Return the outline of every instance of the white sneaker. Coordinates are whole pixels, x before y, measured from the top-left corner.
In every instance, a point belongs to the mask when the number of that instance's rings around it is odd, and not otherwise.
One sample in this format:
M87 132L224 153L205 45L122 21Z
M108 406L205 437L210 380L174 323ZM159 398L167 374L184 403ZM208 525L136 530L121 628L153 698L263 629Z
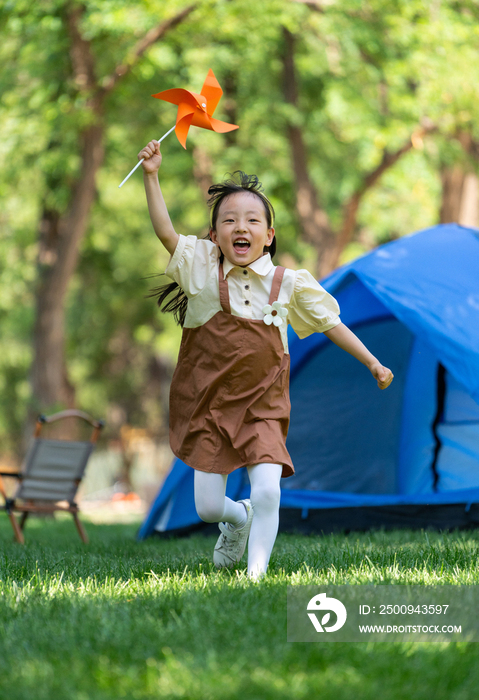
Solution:
M245 524L239 528L233 528L231 524L219 523L219 528L222 534L219 537L214 549L213 562L217 568L230 567L241 560L245 550L252 523L254 512L253 507L249 499L237 501L245 506L247 513L247 519Z

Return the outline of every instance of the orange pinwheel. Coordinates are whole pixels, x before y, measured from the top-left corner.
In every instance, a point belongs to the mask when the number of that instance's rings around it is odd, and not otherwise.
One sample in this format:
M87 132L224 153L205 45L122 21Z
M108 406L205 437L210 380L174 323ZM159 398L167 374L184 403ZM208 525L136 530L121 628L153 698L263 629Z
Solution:
M238 126L217 120L212 116L218 104L223 92L212 70L210 69L204 83L200 95L181 88L169 89L153 95L153 97L178 105L175 132L181 145L186 149L186 140L190 126L196 126L211 130L217 133L226 133L238 128Z
M190 126L196 126L214 131L218 133L226 133L240 127L217 120L212 117L221 97L223 92L211 68L206 78L200 95L181 88L167 90L153 95L153 97L178 105L176 124L157 141L161 143L174 129L181 145L186 149L186 140ZM120 189L143 162L143 157L119 185Z

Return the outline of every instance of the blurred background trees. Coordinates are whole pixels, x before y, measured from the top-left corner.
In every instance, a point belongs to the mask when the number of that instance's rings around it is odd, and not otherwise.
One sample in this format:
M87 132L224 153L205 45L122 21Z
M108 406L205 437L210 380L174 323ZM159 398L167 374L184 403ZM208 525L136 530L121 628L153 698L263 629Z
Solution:
M118 185L136 161L136 154L150 138L158 138L174 124L177 108L150 98L151 94L174 86L199 90L210 67L225 91L217 117L239 124L240 129L223 136L191 128L186 153L172 134L163 144L162 184L174 224L180 233L203 235L207 232L206 190L210 183L237 169L258 173L277 211L278 260L289 266L306 267L319 277L346 261L386 241L441 222L454 221L475 227L479 224L477 185L479 148L477 88L478 83L479 3L369 0L197 0L137 0L45 0L35 3L5 0L0 10L0 153L0 265L0 433L2 454L21 454L27 416L75 405L107 420L107 437L121 441L121 426L137 426L160 441L166 437L168 387L181 334L170 316L161 316L147 294L168 261L149 224L140 172L119 191Z

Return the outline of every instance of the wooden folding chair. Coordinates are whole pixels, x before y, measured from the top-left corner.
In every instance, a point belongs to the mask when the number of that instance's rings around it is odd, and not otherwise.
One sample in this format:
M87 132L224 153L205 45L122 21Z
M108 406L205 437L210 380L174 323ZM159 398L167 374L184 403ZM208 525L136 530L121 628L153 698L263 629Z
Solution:
M23 529L30 514L52 514L57 511L67 512L71 513L82 541L88 544L88 537L78 517L79 509L75 501L76 494L90 456L103 426L103 422L92 419L88 414L75 410L66 410L47 417L41 415L37 420L35 433L21 472L0 472L0 492L6 503L0 506L0 510L5 510L13 527L15 539L24 545ZM78 430L72 431L70 422L69 439L47 439L40 437L44 425L71 418L84 420L93 427L89 440L81 441L72 437L78 437ZM9 497L1 477L13 477L20 481L13 497ZM15 513L21 513L20 523L16 518Z

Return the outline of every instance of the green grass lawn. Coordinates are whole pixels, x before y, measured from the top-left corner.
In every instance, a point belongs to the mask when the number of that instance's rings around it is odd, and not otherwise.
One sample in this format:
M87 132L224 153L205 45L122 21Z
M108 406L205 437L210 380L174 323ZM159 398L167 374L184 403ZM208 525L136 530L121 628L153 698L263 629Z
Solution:
M249 582L244 572L216 571L210 561L215 538L198 536L184 540L135 542L136 525L86 525L92 542L82 546L70 520L30 520L27 526L25 547L13 543L10 526L4 513L0 517L0 698L16 700L95 700L127 698L147 698L295 700L359 700L366 699L463 700L477 697L479 690L479 643L419 643L293 644L286 642L286 593L288 584L347 583L357 585L369 583L478 585L479 532L443 534L403 531L321 537L279 536L268 574L260 583Z

